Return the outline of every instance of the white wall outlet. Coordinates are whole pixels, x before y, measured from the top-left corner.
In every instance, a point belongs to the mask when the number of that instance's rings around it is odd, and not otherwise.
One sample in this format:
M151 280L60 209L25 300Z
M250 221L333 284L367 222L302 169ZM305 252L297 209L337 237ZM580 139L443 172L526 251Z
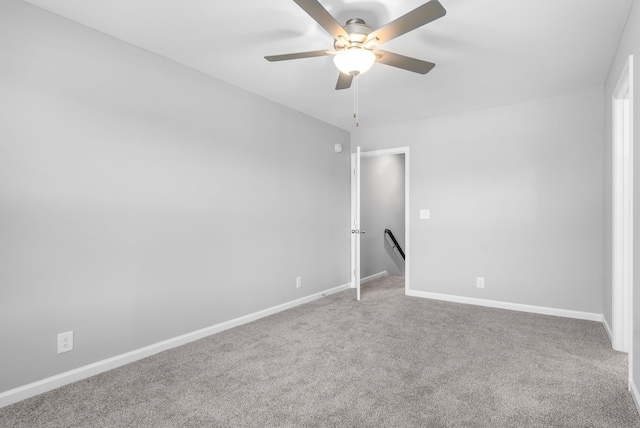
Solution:
M476 282L477 288L484 288L485 284L485 279L482 277L477 277Z
M73 330L68 332L58 334L58 354L66 352L73 350Z
M302 286L302 277L300 276L296 278L296 288L301 288Z
M430 210L428 209L420 209L419 216L420 214L420 219L430 219Z

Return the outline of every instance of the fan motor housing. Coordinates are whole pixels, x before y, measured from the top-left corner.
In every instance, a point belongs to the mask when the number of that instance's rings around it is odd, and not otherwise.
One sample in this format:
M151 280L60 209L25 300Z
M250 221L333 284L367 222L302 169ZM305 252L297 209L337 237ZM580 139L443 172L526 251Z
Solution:
M367 40L367 36L374 31L366 25L365 21L359 18L350 18L344 27L345 31L349 34L351 40L345 40L340 38L333 43L336 50L344 49L353 46L359 46Z

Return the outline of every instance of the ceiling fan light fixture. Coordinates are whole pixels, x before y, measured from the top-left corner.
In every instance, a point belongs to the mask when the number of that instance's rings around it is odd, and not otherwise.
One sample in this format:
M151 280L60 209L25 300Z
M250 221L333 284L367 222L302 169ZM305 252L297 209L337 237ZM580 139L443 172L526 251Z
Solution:
M340 72L349 75L358 75L364 73L370 69L376 60L375 54L370 50L358 47L351 47L339 51L334 57L334 63Z

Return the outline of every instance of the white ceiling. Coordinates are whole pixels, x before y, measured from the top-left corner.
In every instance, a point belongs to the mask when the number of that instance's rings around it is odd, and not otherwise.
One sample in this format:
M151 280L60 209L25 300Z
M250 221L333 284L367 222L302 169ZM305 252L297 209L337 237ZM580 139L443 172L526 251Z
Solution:
M447 16L382 45L382 49L436 63L436 68L425 76L378 64L360 78L360 127L368 123L410 120L431 116L455 113L578 91L604 82L633 0L440 0L447 11ZM353 90L335 91L337 72L330 56L271 63L263 56L333 48L333 39L292 0L26 0L33 4L330 123L353 131ZM374 30L421 5L426 0L405 0L399 1L319 0L342 25L351 17L361 17Z

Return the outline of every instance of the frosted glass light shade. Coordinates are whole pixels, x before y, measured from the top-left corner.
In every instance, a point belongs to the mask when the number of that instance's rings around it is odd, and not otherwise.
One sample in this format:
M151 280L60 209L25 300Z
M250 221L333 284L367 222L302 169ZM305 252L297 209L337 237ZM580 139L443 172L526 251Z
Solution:
M375 62L375 55L371 50L355 47L352 48L341 50L334 56L334 63L341 73L355 75L361 74L369 70Z

